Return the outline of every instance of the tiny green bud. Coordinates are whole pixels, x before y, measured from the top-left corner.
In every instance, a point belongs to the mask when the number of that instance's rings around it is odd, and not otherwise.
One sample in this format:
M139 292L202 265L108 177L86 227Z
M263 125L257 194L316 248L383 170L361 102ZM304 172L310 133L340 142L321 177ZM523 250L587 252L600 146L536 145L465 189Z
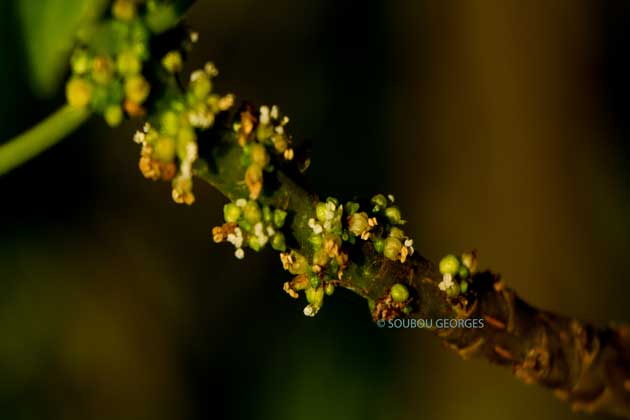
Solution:
M253 228L252 224L245 220L241 219L238 223L241 228L246 232L251 233L253 229Z
M177 134L177 142L178 144L177 149L177 153L178 157L182 160L186 159L188 152L188 144L195 142L197 138L194 130L190 127L182 127Z
M335 289L335 286L331 283L327 283L325 287L325 294L329 296L330 296L334 293Z
M206 73L200 71L199 72L192 73L196 76L190 84L191 91L196 98L200 99L204 99L208 96L211 91L212 87L212 83L209 77Z
M73 52L71 59L71 65L73 73L77 75L82 75L86 73L90 68L91 63L90 62L90 57L86 50L78 49Z
M392 298L395 302L405 302L409 297L409 292L406 286L400 283L396 283L391 287L390 294Z
M114 74L114 66L112 60L107 56L98 56L93 60L92 75L93 80L98 84L106 84L110 82Z
M469 284L466 280L462 280L460 283L460 289L462 294L464 294L467 292L469 285Z
M385 215L389 220L391 223L396 224L400 224L401 222L401 214L399 209L395 206L392 206L385 209Z
M375 211L379 211L386 207L388 202L387 203L387 199L383 194L379 194L372 197L371 202L375 207Z
M142 67L141 61L135 53L135 52L129 50L123 52L119 54L116 60L117 69L120 74L126 77L137 75L141 71Z
M410 305L408 305L403 308L403 313L407 315L411 314L413 310L413 307Z
M447 296L452 298L458 296L460 292L460 288L459 284L455 282L455 283L452 284L446 291Z
M279 209L275 209L273 213L273 222L275 227L278 228L282 228L285 222L287 214L287 212L283 210Z
M333 197L327 197L326 201L327 203L331 203L338 207L339 204L339 200L337 198Z
M172 162L175 156L175 143L173 139L169 137L160 137L157 141L155 146L154 153L154 157L164 162Z
M400 251L402 247L402 243L399 239L392 237L388 237L384 242L384 246L383 253L388 259L393 260L397 260Z
M458 259L455 255L449 254L442 258L439 264L439 271L443 274L449 274L453 275L457 274L460 266L460 263Z
M462 254L462 263L468 268L471 273L475 273L477 269L478 262L477 259L477 255L476 251L472 251L470 252L466 252Z
M182 57L180 52L176 50L172 50L174 51L170 51L163 57L162 62L163 67L170 73L175 73L181 71L183 62Z
M307 259L302 255L296 252L292 252L293 263L289 267L289 272L294 275L303 274L307 272L309 265Z
M317 288L320 286L321 280L317 274L311 273L309 276L309 282L312 288Z
M249 237L248 244L250 248L257 252L261 250L263 248L262 247L257 237L252 235L252 236Z
M363 212L358 212L360 213L355 213L350 217L348 225L348 230L356 236L362 235L368 228L368 217L367 213Z
M324 287L318 287L316 288L310 288L306 289L305 293L307 301L316 308L318 309L322 306L324 297Z
M276 232L273 236L271 240L271 245L274 250L279 251L284 251L286 250L285 237L283 233L281 232Z
M468 278L470 273L467 267L463 264L461 264L458 271L458 275L460 279L466 279Z
M140 75L129 77L125 82L124 87L125 96L131 101L140 104L144 102L148 96L150 91L150 86L148 82Z
M403 239L405 235L403 230L397 227L393 227L390 229L389 236L399 239Z
M266 150L265 146L258 143L252 143L250 150L250 155L252 162L258 164L261 168L266 166L269 162L269 156Z
M91 99L93 90L92 86L89 82L84 79L76 78L72 78L66 85L66 97L69 104L74 107L83 107L87 106Z
M359 203L353 202L352 203L351 201L346 203L345 208L348 215L352 215L358 211L360 207Z
M378 238L373 241L373 243L374 247L376 251L376 252L381 253L384 251L384 242L385 242L382 238Z
M323 267L327 265L330 260L330 258L328 254L324 248L319 248L314 252L313 259L313 264L318 265Z
M118 105L110 105L105 109L104 114L104 118L107 124L112 127L117 127L122 123L124 116L122 108Z
M237 222L241 214L241 209L234 203L229 203L225 205L224 206L223 210L224 216L224 220L229 223L233 223Z
M262 209L263 213L263 219L265 223L271 223L273 220L273 215L272 211L270 207L265 205Z
M164 133L169 136L177 136L179 129L179 116L175 112L171 111L167 111L162 114L161 119L161 127Z
M323 243L323 237L320 235L314 234L309 237L309 241L312 245L315 250L320 249Z
M115 0L112 6L112 15L117 19L123 21L130 21L134 19L136 15L136 8L135 3L131 0Z
M324 222L327 220L328 210L325 202L318 202L316 206L316 217L320 222Z
M243 216L246 221L252 225L256 224L262 220L262 213L257 201L249 200L243 209Z

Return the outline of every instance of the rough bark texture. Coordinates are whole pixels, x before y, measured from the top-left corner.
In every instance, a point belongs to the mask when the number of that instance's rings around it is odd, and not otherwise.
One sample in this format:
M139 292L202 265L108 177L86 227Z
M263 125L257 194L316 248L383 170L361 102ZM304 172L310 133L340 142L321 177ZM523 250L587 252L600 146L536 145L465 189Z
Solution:
M630 417L630 327L626 325L599 328L577 320L534 308L522 300L492 272L474 273L468 292L450 299L437 287L442 278L435 265L416 253L404 263L390 261L374 250L370 241L349 249L350 263L338 285L353 291L373 303L373 317L375 321L399 318L434 319L484 319L485 328L433 329L446 345L465 359L480 357L501 365L510 366L515 376L527 383L537 383L549 388L576 411L598 412ZM236 145L233 132L214 128L200 141L202 158L197 161L195 173L231 199L247 196L247 189L243 182L243 170L240 165L241 148ZM313 216L317 196L300 186L301 175L289 167L276 170L265 179L266 192L260 201L288 210L291 218L290 230L296 246L305 256L313 253L307 239L310 232L306 222ZM403 283L409 288L413 311L405 315L402 304L394 302L388 293L394 283Z

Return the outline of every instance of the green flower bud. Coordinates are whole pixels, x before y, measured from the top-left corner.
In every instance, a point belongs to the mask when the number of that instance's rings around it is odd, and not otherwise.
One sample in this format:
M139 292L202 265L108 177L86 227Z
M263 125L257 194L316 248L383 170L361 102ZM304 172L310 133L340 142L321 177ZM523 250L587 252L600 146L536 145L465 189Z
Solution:
M224 220L229 223L233 223L237 222L241 214L241 210L236 204L232 203L227 203L229 204L224 205L223 211L224 215Z
M316 217L320 222L324 222L327 220L328 210L325 202L318 202L316 206Z
M172 162L175 156L175 143L173 139L169 137L160 137L156 142L154 151L153 156L157 159L163 162Z
M259 124L257 127L256 133L256 137L258 141L262 142L270 138L273 134L273 126L271 125L267 125Z
M447 296L451 298L457 297L458 296L460 292L460 288L459 284L455 282L456 283L453 283L451 287L449 287L446 291Z
M385 215L391 223L396 224L400 224L401 222L401 215L400 211L398 207L392 206L385 209Z
M476 251L471 251L473 252L466 252L462 254L462 263L468 268L471 273L475 273L476 272L478 263L477 258Z
M368 222L368 217L367 213L363 212L355 213L350 217L348 224L348 230L356 236L359 236L365 232L369 227Z
M326 201L327 203L331 203L335 205L335 207L339 205L339 200L337 198L331 197L327 197Z
M384 246L383 253L385 256L387 258L394 261L398 260L398 256L400 251L402 247L402 243L399 239L392 237L388 237L384 242Z
M177 150L177 154L180 159L183 160L185 159L188 153L187 148L188 144L196 142L197 138L194 130L190 127L186 126L181 128L177 134L177 144L178 142Z
M457 275L460 265L459 259L455 255L449 254L442 258L439 264L439 270L442 274L446 274Z
M263 221L266 223L271 223L273 220L273 215L272 211L269 206L263 206L262 210L263 212Z
M279 153L283 153L288 147L288 142L287 138L283 135L277 133L272 136L272 140L275 150Z
M249 200L243 209L243 216L245 220L252 225L254 225L262 220L262 213L257 201Z
M80 49L76 49L73 53L71 59L71 65L73 73L77 75L83 75L89 71L91 64L91 60L89 54L84 50Z
M194 96L199 99L204 99L210 94L212 87L212 83L208 75L202 72L195 72L196 77L194 79L190 84L190 89Z
M136 54L132 51L125 51L118 55L116 62L118 72L122 75L126 77L137 75L141 71L142 67L141 61Z
M389 236L402 240L405 236L404 231L401 229L397 227L393 227L390 229Z
M328 254L324 248L319 248L314 252L313 257L313 264L318 265L322 267L326 266L330 260L330 258Z
M320 286L321 280L317 274L311 273L309 276L309 282L312 288L317 288Z
M292 252L293 263L289 267L289 272L295 275L302 274L306 273L309 268L308 260L302 255L296 252Z
M278 228L282 228L285 222L287 214L287 212L283 210L279 209L275 209L273 213L273 222L275 227Z
M469 284L466 280L462 280L460 283L460 289L462 294L464 294L467 292L469 285Z
M458 271L458 275L460 279L466 279L468 278L470 273L467 267L463 264L461 264Z
M84 107L88 105L91 99L93 90L92 86L89 82L84 79L76 78L72 78L66 85L66 97L69 105L76 107Z
M384 251L384 245L385 241L381 238L377 238L373 240L373 244L376 251L376 252L381 253Z
M408 305L403 308L403 313L406 315L408 315L412 313L413 309L414 308L410 305Z
M263 248L262 247L257 237L255 236L250 236L248 242L249 247L255 251L257 252L261 250Z
M109 83L112 79L114 74L114 66L112 61L110 57L106 56L98 56L93 60L92 71L92 77L94 81L98 84L105 84Z
M358 211L360 207L359 203L353 202L352 203L351 201L346 203L345 207L347 214L351 216L352 215Z
M252 143L250 150L250 157L253 163L258 164L263 169L269 162L269 156L264 146L258 143Z
M162 62L163 67L170 73L175 73L181 71L183 63L183 60L180 52L175 50L169 52L163 57Z
M306 289L305 293L307 301L316 308L320 308L322 306L324 297L324 287L318 287L316 288L310 288Z
M325 287L325 294L329 296L333 295L333 294L335 290L335 286L331 283L327 283Z
M238 222L242 230L243 230L246 232L251 233L253 230L253 225L247 221L242 219Z
M402 284L398 283L396 283L391 287L390 294L392 298L395 302L405 302L409 297L409 292L406 286Z
M129 100L138 104L142 104L146 99L150 92L150 86L148 82L140 75L129 77L125 82L124 87L125 95Z
M273 236L271 240L271 245L274 250L279 251L284 251L286 250L285 237L283 233L281 232L276 232Z
M161 119L161 127L165 135L172 136L177 136L179 129L179 122L180 118L175 112L171 111L167 111L162 114Z
M109 105L105 110L104 114L104 118L107 124L112 127L117 127L122 123L124 116L122 108L118 105Z
M136 7L134 1L130 0L115 0L112 6L112 15L117 19L123 21L129 21L133 20L136 16Z
M323 237L320 235L314 234L309 237L309 241L315 250L320 249L323 243Z
M383 194L379 194L372 197L371 202L375 207L374 208L375 211L379 211L386 207L388 202L387 203L387 199Z

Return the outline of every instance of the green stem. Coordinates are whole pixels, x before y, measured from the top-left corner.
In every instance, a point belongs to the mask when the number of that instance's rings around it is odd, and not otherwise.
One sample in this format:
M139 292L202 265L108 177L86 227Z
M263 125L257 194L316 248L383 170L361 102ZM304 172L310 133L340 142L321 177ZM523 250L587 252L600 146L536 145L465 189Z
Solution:
M88 117L91 114L87 108L78 108L65 105L48 117L33 127L6 142L0 146L0 176L6 173L42 152L55 144L80 126Z

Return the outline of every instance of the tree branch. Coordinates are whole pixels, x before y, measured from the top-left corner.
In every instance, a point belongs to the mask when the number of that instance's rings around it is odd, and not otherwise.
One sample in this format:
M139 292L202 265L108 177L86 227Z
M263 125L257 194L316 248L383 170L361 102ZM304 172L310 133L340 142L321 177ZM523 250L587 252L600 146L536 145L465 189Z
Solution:
M432 328L448 347L465 359L477 357L512 368L514 375L526 383L536 383L549 388L561 399L568 402L574 411L597 412L630 417L630 327L626 325L603 328L534 308L522 300L500 280L499 276L490 272L475 273L472 277L467 291L451 298L438 286L444 277L432 263L416 253L403 263L386 258L374 249L371 241L361 241L350 252L350 261L337 285L353 291L371 302L373 320L382 322L396 318L469 320L482 319L485 328ZM209 183L233 201L248 195L244 180L244 171L241 164L242 148L238 146L233 130L213 129L198 143L212 145L201 150L195 168L195 175ZM314 253L308 238L312 234L307 222L315 214L316 195L300 186L300 175L281 167L264 179L270 193L261 195L259 202L287 210L292 215L290 228L300 253L309 257ZM395 283L405 284L411 297L404 305L392 299L391 290Z

